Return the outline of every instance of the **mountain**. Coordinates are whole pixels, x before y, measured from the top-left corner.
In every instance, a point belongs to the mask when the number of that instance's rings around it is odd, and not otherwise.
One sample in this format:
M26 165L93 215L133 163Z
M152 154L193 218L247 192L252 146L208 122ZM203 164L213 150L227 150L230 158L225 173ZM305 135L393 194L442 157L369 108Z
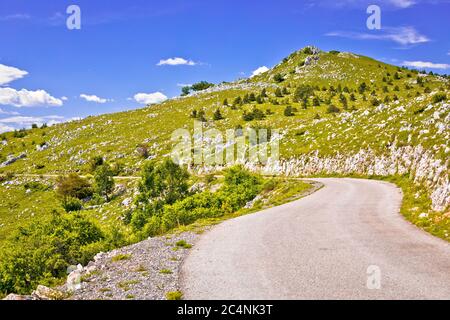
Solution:
M357 54L336 51L324 52L314 47L307 47L291 54L276 66L258 75L233 82L220 84L141 109L92 117L52 126L2 134L0 149L0 171L4 180L0 187L3 196L0 202L0 228L4 231L0 238L5 238L17 225L16 217L27 222L50 213L55 206L59 206L52 189L55 176L75 172L85 175L91 174L92 158L102 157L112 165L119 176L137 176L146 158L161 159L171 153L174 143L171 139L173 131L182 128L192 130L194 125L193 110L197 113L197 120L203 117L198 115L204 110L205 128L215 128L224 133L228 129L247 127L275 129L279 130L280 161L269 163L265 169L272 173L300 176L328 175L374 177L394 181L402 188L405 195L403 212L412 222L445 239L450 240L448 207L450 203L449 159L450 117L450 83L447 77L410 70L391 65ZM91 210L94 217L112 224L117 222L125 210L121 204L135 192L134 180L124 178L123 184L131 190L114 202ZM32 180L46 181L50 189L25 193L23 184ZM248 163L249 168L256 170L261 167ZM218 109L220 117L214 116Z

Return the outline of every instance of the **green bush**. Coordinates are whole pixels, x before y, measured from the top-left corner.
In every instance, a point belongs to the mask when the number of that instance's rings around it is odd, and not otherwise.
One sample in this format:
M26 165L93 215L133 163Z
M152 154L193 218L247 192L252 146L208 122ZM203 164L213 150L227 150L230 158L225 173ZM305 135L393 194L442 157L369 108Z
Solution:
M340 111L341 110L337 107L333 105L329 105L327 108L327 113L339 113Z
M59 177L56 184L56 190L57 194L62 198L70 197L75 198L81 199L89 197L93 194L92 188L89 182L75 173L72 173L65 177Z
M71 197L67 197L62 200L62 206L66 212L80 211L83 207L83 205L82 201L76 198Z
M432 98L432 102L434 103L438 103L442 101L445 101L447 98L445 93L436 93Z
M166 232L183 225L188 225L200 219L207 218L216 218L236 211L243 207L246 203L254 198L261 190L261 182L259 177L250 173L239 166L227 170L225 174L224 184L218 191L214 193L207 191L189 196L179 200L170 205L165 205L160 213L154 213L149 217L143 212L133 214L132 223L134 219L139 220L139 229L143 229L143 236L154 236ZM142 228L142 223L146 221L146 225Z
M21 294L27 294L39 284L50 285L55 284L61 277L66 275L67 266L78 264L85 264L98 252L107 248L104 238L104 234L96 224L79 214L70 215L53 212L52 217L39 222L35 221L27 226L21 228L7 243L1 253L0 260L0 292L15 292Z

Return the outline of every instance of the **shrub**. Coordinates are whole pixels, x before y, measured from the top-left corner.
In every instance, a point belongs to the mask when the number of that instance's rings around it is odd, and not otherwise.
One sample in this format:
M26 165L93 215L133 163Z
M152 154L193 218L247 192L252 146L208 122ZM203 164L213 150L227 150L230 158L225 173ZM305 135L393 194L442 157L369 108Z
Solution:
M254 198L261 191L261 182L258 176L250 173L239 166L228 169L226 172L224 184L217 192L213 193L207 191L189 196L179 200L170 205L165 205L159 214L151 213L146 216L144 212L139 213L144 216L140 221L148 221L143 229L143 236L153 236L170 230L177 227L190 224L199 219L220 217L226 214L234 212L243 207L246 203Z
M168 292L166 295L166 299L169 300L182 300L183 294L179 291L176 291L172 292Z
M284 81L284 77L279 73L278 73L274 75L273 80L278 83L280 83Z
M76 198L70 197L65 197L62 201L62 206L66 212L80 211L83 207L82 201Z
M190 88L195 91L201 91L209 88L215 85L206 81L200 81L200 82L193 84Z
M171 204L178 200L183 198L188 195L188 187L187 180L189 177L187 170L174 163L172 160L168 159L159 164L152 162L147 162L143 167L141 175L142 179L138 186L140 194L136 199L138 203L149 205L151 201L158 197L163 203Z
M313 53L313 51L311 47L305 47L302 52L307 55L312 55Z
M327 113L339 113L340 111L341 110L337 107L333 105L329 105L327 109Z
M224 119L223 118L223 117L220 111L220 109L216 109L213 115L213 120L215 121Z
M56 184L56 191L59 196L63 198L69 197L81 199L87 198L93 194L92 188L89 182L75 173L72 173L65 177L59 177Z
M93 172L100 166L104 164L104 160L102 156L96 156L92 158L90 162L91 172Z
M444 101L448 98L447 97L445 93L436 93L432 98L432 102L434 103L438 103L442 101Z
M312 95L314 94L314 90L311 86L307 85L301 85L297 87L294 93L294 101L301 101L308 98Z
M55 284L58 278L65 276L68 266L80 263L85 264L91 259L96 252L107 249L103 242L104 235L96 224L79 214L70 215L53 212L52 216L39 222L34 221L27 226L20 228L7 243L1 253L0 262L0 292L26 294L39 284L50 285Z
M29 181L31 182L26 182L24 185L24 189L28 189L34 191L46 191L50 189L50 186L44 184L36 181Z
M284 110L284 115L287 116L294 116L294 115L293 111L292 106L288 105Z
M382 103L376 98L373 98L371 101L371 105L374 106L378 106Z

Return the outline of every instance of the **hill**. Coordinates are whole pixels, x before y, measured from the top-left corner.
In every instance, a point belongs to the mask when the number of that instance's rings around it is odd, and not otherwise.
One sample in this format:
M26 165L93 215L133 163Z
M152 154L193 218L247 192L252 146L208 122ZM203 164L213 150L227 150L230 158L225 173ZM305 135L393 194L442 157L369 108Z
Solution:
M227 129L252 127L278 130L280 160L263 165L248 162L244 164L251 170L280 175L295 176L347 176L370 177L395 181L404 191L404 201L402 212L409 220L438 236L450 241L450 182L449 178L450 98L450 83L448 78L390 65L361 55L335 51L323 52L314 47L306 47L290 55L268 71L247 79L217 85L137 110L97 116L52 126L6 133L1 136L0 155L0 171L2 175L0 209L0 240L4 240L23 223L49 216L54 208L62 208L54 192L55 176L76 172L89 178L92 173L92 160L100 157L111 165L123 191L116 190L118 197L107 203L90 206L85 212L101 224L113 227L123 224L123 217L130 209L128 205L137 192L136 178L147 159L161 160L170 154L175 144L171 139L173 131L182 128L193 132L194 120L202 121L205 129L215 128L225 135ZM219 172L224 166L190 167L193 172ZM33 181L41 185L33 188Z

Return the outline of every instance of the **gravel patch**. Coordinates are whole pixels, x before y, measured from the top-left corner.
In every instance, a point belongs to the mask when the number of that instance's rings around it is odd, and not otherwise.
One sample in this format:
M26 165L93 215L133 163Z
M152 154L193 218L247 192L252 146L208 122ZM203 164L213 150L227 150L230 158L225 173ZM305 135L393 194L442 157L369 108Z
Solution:
M85 267L78 271L78 287L71 291L69 299L74 300L123 300L127 299L140 300L164 300L168 292L180 291L179 280L180 268L190 249L182 246L177 246L177 242L184 240L188 245L194 245L202 232L189 232L151 238L135 244L105 253L100 253ZM59 290L66 291L73 287L66 284Z

